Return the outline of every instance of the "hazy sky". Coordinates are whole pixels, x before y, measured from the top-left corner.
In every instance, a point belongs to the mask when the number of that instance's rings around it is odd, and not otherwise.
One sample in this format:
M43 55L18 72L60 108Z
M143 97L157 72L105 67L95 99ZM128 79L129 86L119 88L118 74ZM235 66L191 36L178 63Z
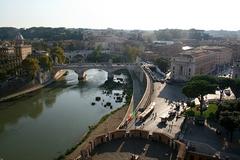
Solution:
M62 27L77 28L109 28L107 27L118 29L146 29L150 30L154 29L173 28L178 28L187 29L191 28L204 29L215 29L240 30L240 4L239 0L0 0L0 27L8 26L17 27L24 27L24 28L36 26Z

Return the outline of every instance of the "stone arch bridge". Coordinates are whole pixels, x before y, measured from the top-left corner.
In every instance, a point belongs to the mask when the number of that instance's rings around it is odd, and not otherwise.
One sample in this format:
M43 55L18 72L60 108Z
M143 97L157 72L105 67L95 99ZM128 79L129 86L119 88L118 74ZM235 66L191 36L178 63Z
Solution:
M53 66L53 70L54 76L58 71L63 70L67 70L65 69L74 70L78 75L79 79L83 79L85 76L84 72L90 69L98 69L103 70L107 72L108 72L108 79L112 79L113 77L113 72L114 72L121 69L126 69L130 71L134 70L134 69L136 65L134 64L105 64L87 63L84 63L80 64L65 64L57 65Z

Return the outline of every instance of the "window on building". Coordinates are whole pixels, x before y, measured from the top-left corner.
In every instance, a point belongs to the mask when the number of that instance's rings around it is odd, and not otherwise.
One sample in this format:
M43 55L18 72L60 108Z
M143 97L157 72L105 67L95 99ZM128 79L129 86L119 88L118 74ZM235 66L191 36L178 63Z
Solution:
M173 66L173 70L175 70L175 66Z
M184 74L183 73L183 66L180 66L180 75Z

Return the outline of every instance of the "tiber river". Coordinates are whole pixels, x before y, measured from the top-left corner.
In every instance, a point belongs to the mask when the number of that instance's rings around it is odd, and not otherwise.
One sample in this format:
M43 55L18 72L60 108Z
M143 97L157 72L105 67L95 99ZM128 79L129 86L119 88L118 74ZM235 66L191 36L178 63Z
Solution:
M69 74L62 80L46 88L10 102L0 103L0 159L9 160L51 160L62 154L68 149L74 146L88 130L88 126L92 125L98 122L102 116L103 116L124 104L125 100L117 104L114 99L114 93L122 93L122 90L115 90L109 95L103 94L103 90L99 88L99 85L103 84L107 78L107 72L98 70L87 70L87 81L81 85L78 84L77 75L74 71L69 71ZM105 107L106 102L111 102L113 108ZM102 97L101 101L97 102L95 100L96 95ZM95 105L91 105L92 101L97 103Z

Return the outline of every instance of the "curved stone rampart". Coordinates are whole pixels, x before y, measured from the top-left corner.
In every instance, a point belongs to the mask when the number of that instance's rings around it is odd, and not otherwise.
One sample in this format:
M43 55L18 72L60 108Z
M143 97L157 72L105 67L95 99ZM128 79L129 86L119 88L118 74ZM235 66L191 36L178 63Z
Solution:
M104 134L97 136L88 143L85 148L84 148L80 151L80 155L73 160L84 160L91 159L91 153L94 151L95 147L99 146L104 143L109 142L116 139L123 139L121 140L132 138L139 138L151 141L154 141L165 144L171 147L172 149L177 151L177 160L183 160L185 159L186 151L186 145L183 143L177 140L171 139L169 136L159 132L155 132L151 134L149 134L149 131L145 130L138 129L135 129L133 130L128 131L124 130L118 130L114 131Z

